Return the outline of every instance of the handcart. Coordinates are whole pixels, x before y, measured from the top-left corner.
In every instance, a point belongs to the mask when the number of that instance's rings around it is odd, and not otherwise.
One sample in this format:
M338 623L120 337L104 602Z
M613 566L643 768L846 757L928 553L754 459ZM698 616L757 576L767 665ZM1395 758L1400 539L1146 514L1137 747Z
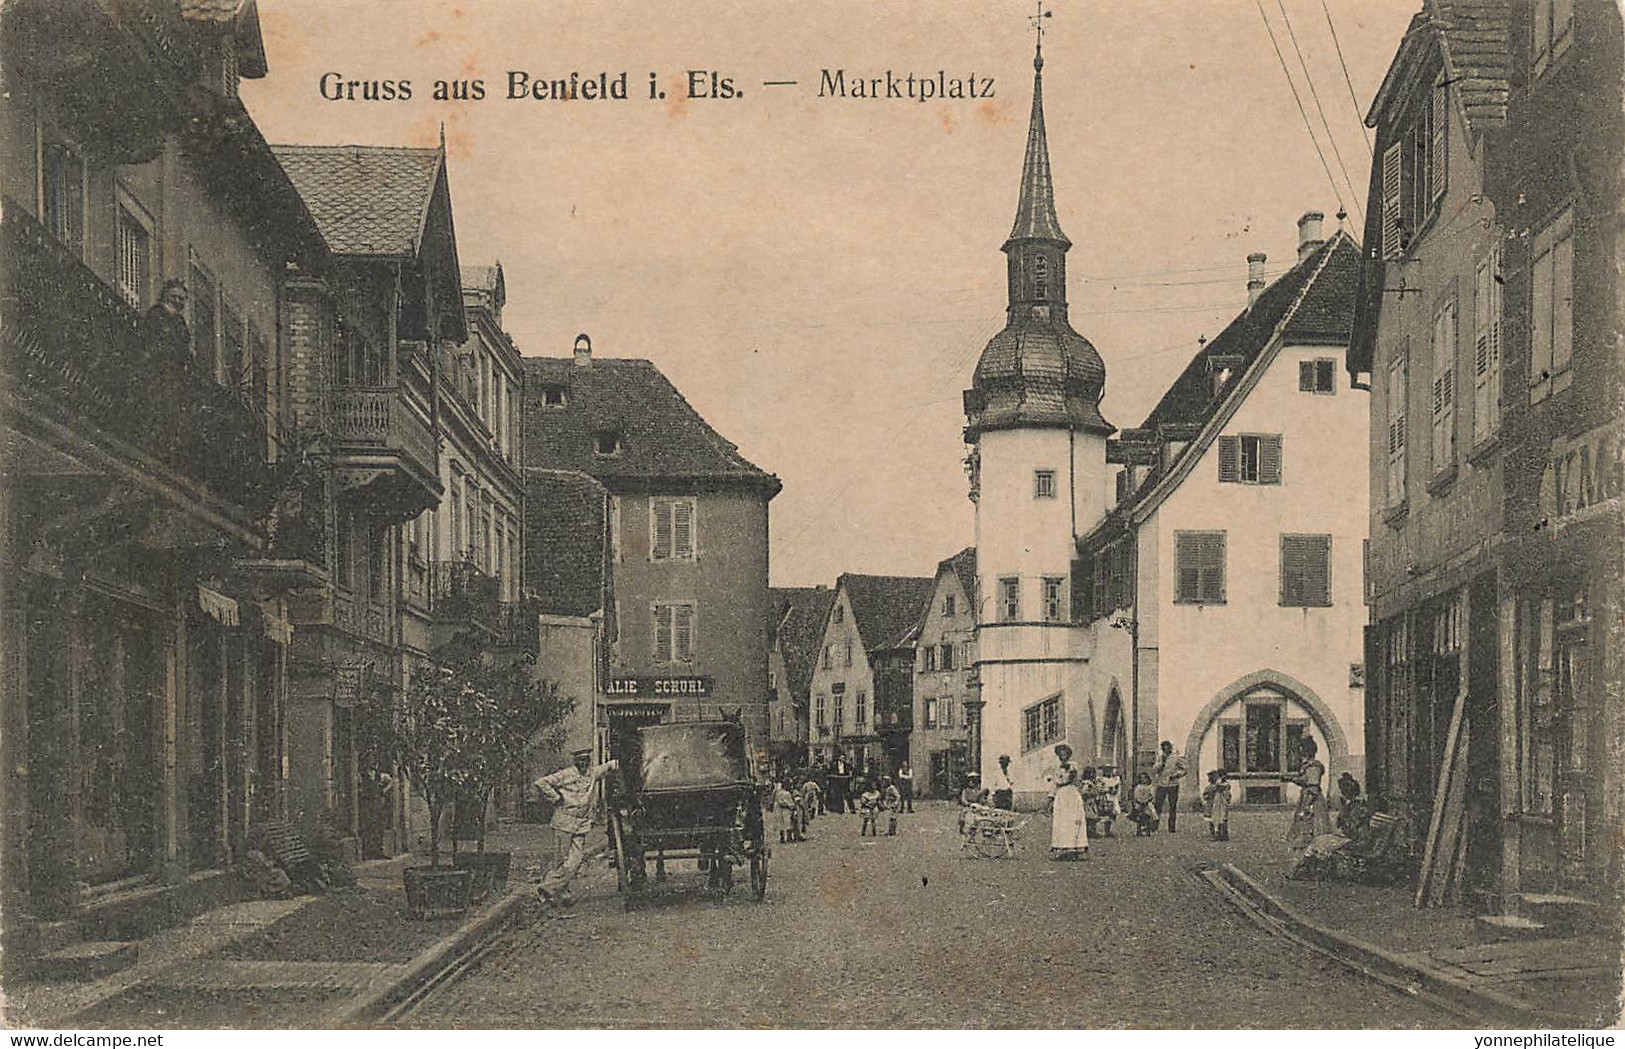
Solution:
M962 851L983 857L1014 858L1018 829L1025 821L1020 819L1015 812L979 804L973 804L966 807L962 820Z

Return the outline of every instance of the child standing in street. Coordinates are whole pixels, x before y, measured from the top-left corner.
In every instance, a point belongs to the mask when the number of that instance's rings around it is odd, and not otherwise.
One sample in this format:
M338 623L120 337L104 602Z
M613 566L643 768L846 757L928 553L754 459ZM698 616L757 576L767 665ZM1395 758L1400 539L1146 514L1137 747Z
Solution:
M1121 778L1114 765L1107 764L1101 766L1099 772L1099 804L1103 814L1104 836L1112 837L1112 822L1123 815L1120 799L1121 787Z
M884 800L885 807L888 811L888 836L896 836L897 832L899 817L903 809L904 801L903 793L895 782L889 779L885 781Z
M1130 817L1136 826L1136 836L1152 836L1158 827L1159 815L1154 804L1155 792L1149 772L1139 772L1132 792Z
M775 814L780 844L795 841L797 801L787 782L778 784L773 797L773 807Z
M861 817L860 836L878 836L878 817L882 802L882 796L874 781L869 781L859 797L859 810Z
M1216 771L1216 777L1210 809L1210 814L1215 840L1229 841L1228 824L1228 816L1232 802L1231 788L1226 771L1221 769Z

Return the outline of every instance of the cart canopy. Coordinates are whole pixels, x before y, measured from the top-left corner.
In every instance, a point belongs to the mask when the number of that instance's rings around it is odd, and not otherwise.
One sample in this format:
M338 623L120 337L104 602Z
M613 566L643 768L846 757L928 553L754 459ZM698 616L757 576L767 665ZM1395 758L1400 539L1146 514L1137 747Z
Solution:
M636 780L628 786L637 791L684 790L750 784L752 780L743 725L736 722L691 722L641 726L630 742L634 750L622 767L633 773Z

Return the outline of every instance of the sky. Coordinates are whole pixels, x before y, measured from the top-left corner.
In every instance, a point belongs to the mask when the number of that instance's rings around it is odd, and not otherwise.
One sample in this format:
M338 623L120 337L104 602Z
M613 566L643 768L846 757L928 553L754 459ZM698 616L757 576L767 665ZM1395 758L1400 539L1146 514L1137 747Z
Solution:
M841 572L922 575L972 541L973 515L963 468L961 397L983 346L1004 324L1004 242L1014 216L1032 92L1032 3L841 0L537 3L520 0L262 0L259 7L270 73L243 84L242 98L271 142L434 146L444 126L459 256L466 265L502 261L509 295L503 323L524 355L569 355L576 333L589 333L596 356L652 359L718 431L785 485L770 507L772 584L832 583ZM1263 250L1272 279L1294 262L1298 215L1316 209L1360 236L1370 159L1361 119L1420 0L1054 0L1044 23L1044 98L1058 215L1068 238L1071 323L1099 349L1109 372L1102 412L1118 427L1136 426L1191 356L1246 304L1246 254ZM992 97L938 100L818 98L824 69L853 80L884 75L992 79ZM628 100L507 99L510 70L539 80L627 72ZM322 76L349 81L410 80L411 100L325 99ZM731 79L736 98L687 98L688 70ZM434 101L435 80L483 79L483 100ZM651 71L665 99L649 99Z

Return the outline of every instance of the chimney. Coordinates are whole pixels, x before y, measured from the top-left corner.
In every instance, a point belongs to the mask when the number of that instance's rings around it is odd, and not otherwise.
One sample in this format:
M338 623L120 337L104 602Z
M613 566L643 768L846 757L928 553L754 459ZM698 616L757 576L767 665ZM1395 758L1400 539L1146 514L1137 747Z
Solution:
M1298 260L1301 262L1323 244L1322 225L1325 215L1317 210L1304 213L1297 222L1298 234Z
M576 337L574 347L574 364L578 367L587 368L591 367L592 360L591 338L583 332Z
M1265 286L1264 267L1267 257L1265 253L1255 252L1247 256L1249 274L1247 283L1248 305L1252 306Z

